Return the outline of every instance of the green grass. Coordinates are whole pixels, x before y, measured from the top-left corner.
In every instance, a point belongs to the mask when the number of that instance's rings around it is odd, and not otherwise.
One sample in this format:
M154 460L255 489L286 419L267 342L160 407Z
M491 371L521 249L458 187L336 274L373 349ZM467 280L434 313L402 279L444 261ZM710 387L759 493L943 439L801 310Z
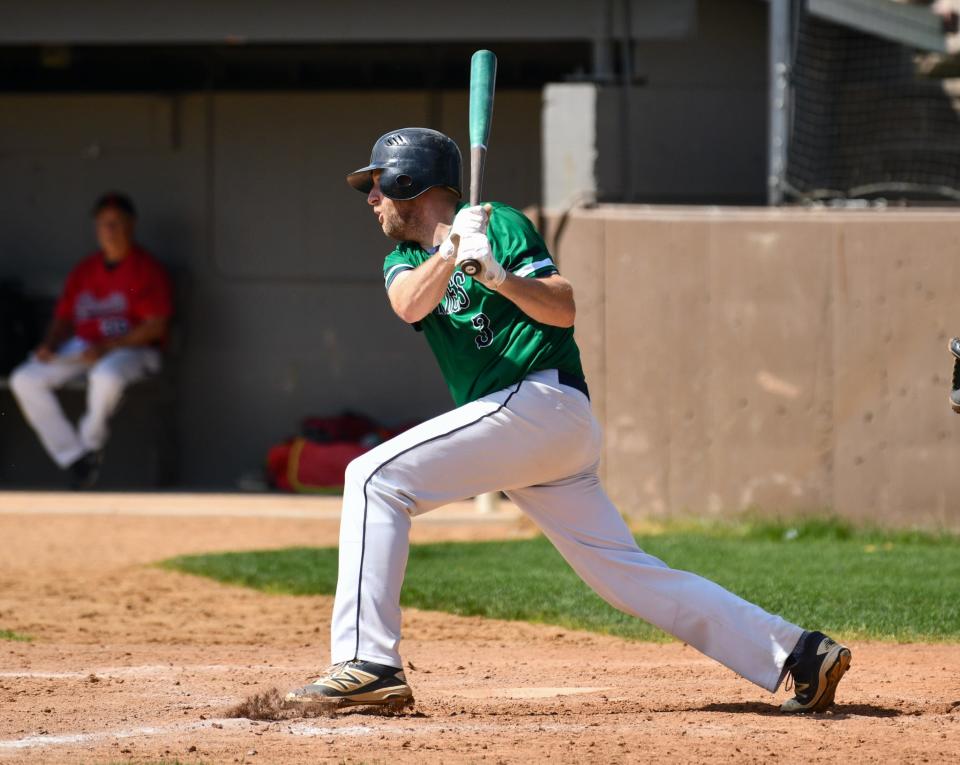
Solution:
M19 642L31 642L34 638L8 629L0 629L0 640L14 641Z
M960 639L960 536L858 529L834 520L817 518L791 523L687 524L637 536L640 547L676 568L694 571L796 623L845 636L903 641L924 640L940 641ZM413 545L402 595L403 605L458 614L538 622L644 640L666 639L660 631L607 605L583 584L544 538L515 541ZM184 556L160 564L169 568L267 592L303 595L335 592L337 555L336 548L294 548L281 550Z

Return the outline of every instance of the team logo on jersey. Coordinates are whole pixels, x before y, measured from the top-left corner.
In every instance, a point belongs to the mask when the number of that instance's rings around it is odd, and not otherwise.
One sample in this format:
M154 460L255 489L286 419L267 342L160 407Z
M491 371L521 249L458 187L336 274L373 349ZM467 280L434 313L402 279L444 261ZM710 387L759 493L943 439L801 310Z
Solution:
M467 276L458 270L453 275L447 285L445 295L435 310L435 313L440 316L460 313L470 306L470 298L464 286Z
M92 293L86 291L80 293L75 300L74 308L75 320L83 321L126 314L128 307L128 303L124 294L119 291L115 291L100 299L96 298Z
M106 338L110 338L121 337L129 332L132 327L127 317L107 317L100 320L99 325L100 334Z

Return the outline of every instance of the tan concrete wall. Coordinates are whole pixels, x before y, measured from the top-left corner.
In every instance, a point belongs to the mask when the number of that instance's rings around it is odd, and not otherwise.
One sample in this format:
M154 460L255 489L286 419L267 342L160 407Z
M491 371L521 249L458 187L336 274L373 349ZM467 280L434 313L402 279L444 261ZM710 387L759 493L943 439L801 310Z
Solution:
M574 282L579 306L577 331L597 412L605 426L605 475L611 495L626 515L667 517L688 513L722 515L754 508L764 512L833 511L860 521L960 527L960 421L947 406L951 365L945 347L949 335L960 332L960 211L832 211L609 206L573 212L561 229L550 215L545 227L565 274Z

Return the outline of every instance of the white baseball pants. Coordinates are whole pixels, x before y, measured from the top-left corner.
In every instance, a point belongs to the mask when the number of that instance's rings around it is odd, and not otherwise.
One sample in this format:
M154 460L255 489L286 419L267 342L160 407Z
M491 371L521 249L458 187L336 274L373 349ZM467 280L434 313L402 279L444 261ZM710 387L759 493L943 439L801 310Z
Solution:
M601 432L585 394L559 383L555 369L531 374L524 381L421 424L352 461L347 470L340 531L339 570L332 626L332 663L358 658L401 668L398 648L401 635L400 593L408 555L410 518L448 503L501 489L538 525L580 577L613 606L661 628L769 691L777 689L785 662L804 630L694 574L673 569L640 549L597 479Z
M27 421L35 431L49 455L62 469L67 467L86 453L102 449L109 436L108 421L119 405L126 387L150 374L158 372L161 365L161 354L154 348L123 348L112 351L92 364L82 361L80 355L85 345L81 340L71 339L59 351L58 356L49 362L42 362L32 357L13 372L10 379L10 387ZM87 377L87 409L76 428L66 417L53 391L86 373Z

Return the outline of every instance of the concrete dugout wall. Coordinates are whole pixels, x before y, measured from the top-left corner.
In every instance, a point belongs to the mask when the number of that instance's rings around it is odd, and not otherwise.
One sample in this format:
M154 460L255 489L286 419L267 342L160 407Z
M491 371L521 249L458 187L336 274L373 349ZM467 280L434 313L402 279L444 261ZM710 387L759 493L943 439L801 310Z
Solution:
M766 512L833 511L857 521L960 527L960 421L947 404L951 365L945 346L950 334L960 333L957 297L960 293L960 212L833 211L617 207L573 211L564 221L548 216L546 229L565 274L575 283L578 305L577 331L596 408L606 428L604 475L613 498L626 515L666 517L689 513L723 515L753 508Z

